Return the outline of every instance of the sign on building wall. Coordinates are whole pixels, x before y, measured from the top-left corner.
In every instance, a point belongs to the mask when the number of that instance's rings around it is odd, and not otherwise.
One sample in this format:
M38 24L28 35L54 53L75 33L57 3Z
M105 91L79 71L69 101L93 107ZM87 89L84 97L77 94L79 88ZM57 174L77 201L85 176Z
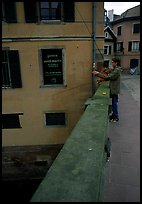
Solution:
M59 84L63 84L63 70L62 53L62 49L42 49L42 57L43 71L43 75L44 85Z

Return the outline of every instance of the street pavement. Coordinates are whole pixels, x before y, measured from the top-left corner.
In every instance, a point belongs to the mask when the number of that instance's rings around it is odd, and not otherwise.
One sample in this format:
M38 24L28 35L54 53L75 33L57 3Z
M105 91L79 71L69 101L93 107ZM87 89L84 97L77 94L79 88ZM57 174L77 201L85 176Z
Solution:
M119 121L115 123L110 122L109 126L108 135L111 141L111 156L109 162L106 163L105 185L104 192L104 202L140 202L140 75L132 75L129 74L121 76L121 92L119 96Z
M140 75L122 75L121 78L121 80L128 89L130 92L132 96L137 103L140 108Z

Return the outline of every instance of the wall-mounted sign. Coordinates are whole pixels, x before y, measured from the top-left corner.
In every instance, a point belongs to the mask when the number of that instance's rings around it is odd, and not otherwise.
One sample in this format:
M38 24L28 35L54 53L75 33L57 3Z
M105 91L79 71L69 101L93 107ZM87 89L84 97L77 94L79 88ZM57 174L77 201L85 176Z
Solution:
M63 76L62 59L62 49L42 49L42 59L43 69L43 73L44 85L57 84L63 84Z

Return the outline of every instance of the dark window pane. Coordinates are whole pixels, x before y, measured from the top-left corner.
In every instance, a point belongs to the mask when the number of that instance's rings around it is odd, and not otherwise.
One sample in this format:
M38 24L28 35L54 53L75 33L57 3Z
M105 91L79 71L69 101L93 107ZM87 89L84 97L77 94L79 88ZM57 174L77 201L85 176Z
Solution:
M64 2L64 21L67 22L74 22L75 20L75 15L74 2Z
M45 114L46 116L46 123L47 127L49 125L65 125L65 113L47 113Z
M40 2L40 20L61 20L61 2Z
M41 8L49 8L49 2L40 2L41 6Z
M5 15L5 19L7 23L16 23L17 22L16 15L16 7L15 3L17 2L5 2L7 1L3 2L3 6Z
M118 29L117 34L120 35L121 35L121 26L119 26Z
M5 129L22 128L21 127L19 119L19 114L3 114L2 117L2 128Z
M25 15L26 23L35 23L37 20L36 3L37 2L28 1L26 2L25 0L24 5Z
M19 54L17 50L12 50L8 52L9 56L10 70L11 78L12 88L20 88L22 87L21 76L20 67Z
M133 33L140 33L140 24L134 24Z

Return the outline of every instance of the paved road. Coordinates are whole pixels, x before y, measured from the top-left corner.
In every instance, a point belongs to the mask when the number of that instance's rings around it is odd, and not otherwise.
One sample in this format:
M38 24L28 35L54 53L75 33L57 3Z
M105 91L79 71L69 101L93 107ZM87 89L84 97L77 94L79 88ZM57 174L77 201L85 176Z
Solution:
M116 123L110 123L109 128L108 134L111 141L111 154L110 161L106 163L105 189L104 196L104 202L140 202L140 75L122 75L121 88L121 92L119 98L119 112L120 120Z
M134 99L137 103L139 106L140 108L140 75L123 75L122 74L121 79L124 84L128 89L132 95Z

